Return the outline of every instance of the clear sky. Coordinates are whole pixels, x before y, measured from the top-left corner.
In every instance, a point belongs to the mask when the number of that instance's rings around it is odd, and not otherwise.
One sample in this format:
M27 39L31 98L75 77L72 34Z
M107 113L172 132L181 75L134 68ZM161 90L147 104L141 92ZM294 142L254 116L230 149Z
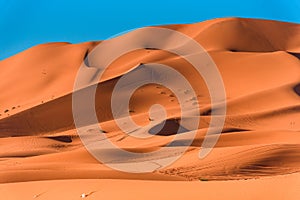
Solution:
M129 1L105 0L20 0L0 0L0 59L4 59L21 51L37 44L49 42L63 41L75 43L94 40L102 40L119 33L127 30L149 25L187 23L199 22L208 19L224 17L246 17L270 19L300 23L300 0L205 0L138 0Z

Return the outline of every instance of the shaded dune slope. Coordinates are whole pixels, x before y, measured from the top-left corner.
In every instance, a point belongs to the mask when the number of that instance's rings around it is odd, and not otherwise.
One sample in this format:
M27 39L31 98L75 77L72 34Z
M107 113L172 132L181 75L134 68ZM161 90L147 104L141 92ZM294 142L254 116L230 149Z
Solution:
M111 113L110 100L113 88L122 75L130 73L144 63L160 63L168 65L177 70L190 81L198 99L190 99L191 103L198 101L200 106L200 121L196 136L188 150L183 157L167 168L159 169L151 174L130 174L113 171L97 161L84 149L75 129L72 113L72 92L77 71L82 64L91 67L87 56L99 42L89 42L80 44L54 43L39 45L0 62L0 88L2 92L0 99L0 182L11 182L58 179L97 178L176 180L197 180L202 177L213 180L244 179L300 172L300 113L300 25L280 22L250 19L227 18L186 25L170 25L165 27L179 31L191 37L204 47L215 62L223 78L227 99L227 114L224 128L215 149L202 161L197 157L211 118L211 107L208 90L202 77L196 74L191 65L182 58L159 49L140 49L122 56L112 64L97 85L96 100L96 112L104 133L117 145L127 150L135 152L147 152L156 150L170 142L179 128L181 134L189 136L189 128L179 126L180 112L177 99L169 89L155 84L149 84L139 88L131 98L129 107L131 116L136 123L142 126L148 125L151 120L147 112L152 104L162 104L167 112L167 124L155 135L150 131L151 138L142 141L124 134L117 126ZM75 92L86 95L94 86L89 86ZM184 139L173 142L174 146L184 146L188 143ZM172 153L161 156L169 157ZM170 85L175 80L169 80ZM154 126L151 130L158 129Z

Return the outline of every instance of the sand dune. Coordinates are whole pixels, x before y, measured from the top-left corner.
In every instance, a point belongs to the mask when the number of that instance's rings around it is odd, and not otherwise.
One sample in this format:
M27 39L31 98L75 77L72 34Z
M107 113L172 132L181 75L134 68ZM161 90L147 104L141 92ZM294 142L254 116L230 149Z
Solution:
M155 151L172 141L172 145L162 154L134 160L135 162L175 156L177 148L184 147L188 149L181 158L171 165L164 168L158 167L154 172L138 174L115 171L97 160L85 149L75 128L72 112L72 99L74 84L78 70L83 64L93 72L96 61L88 57L99 42L89 42L80 44L60 43L53 43L38 45L0 62L0 89L2 93L0 100L0 191L6 199L20 199L20 193L23 199L80 199L80 195L85 192L90 199L119 199L121 192L124 199L134 199L132 191L133 187L137 197L182 199L182 197L194 199L199 197L217 199L221 196L226 199L243 199L247 193L250 199L298 199L299 195L300 149L300 25L273 21L249 19L227 18L207 21L195 24L162 26L186 34L201 44L207 51L216 64L223 80L226 93L227 109L224 128L215 147L209 155L203 159L197 158L212 117L212 106L208 89L203 78L195 72L190 63L181 57L159 49L146 48L127 53L116 60L109 66L101 80L74 92L85 96L97 85L95 109L103 133L116 145L128 151L139 153ZM122 77L142 68L146 63L158 63L167 65L181 73L192 85L197 98L187 99L187 105L199 101L200 116L191 115L182 120L178 99L171 90L158 84L148 84L136 89L129 103L129 111L133 121L142 127L139 133L150 138L140 139L124 134L117 125L112 113L111 105L112 89ZM159 122L154 125L148 111L153 104L161 104L166 110L167 119L164 126ZM189 126L180 127L179 120L190 121L200 117L199 125L192 143L187 145L192 131ZM114 160L115 150L109 149L99 149L103 155L113 158L109 161L114 164L119 164L125 161ZM97 129L86 130L89 135L98 134ZM173 140L179 127L181 137ZM176 80L168 80L170 85L175 86ZM213 140L216 135L209 135L207 140ZM151 193L155 187L162 192ZM82 126L92 125L85 122ZM133 162L128 158L128 163Z
M274 200L287 199L296 200L299 195L299 174L295 174L275 178L267 178L256 180L248 180L239 182L238 184L234 181L202 182L177 182L142 181L120 180L109 180L105 179L99 180L74 180L46 181L6 184L1 191L3 196L12 199L31 199L33 198L49 200L54 199L80 199L82 194L86 194L88 199L124 199L132 200L139 199L146 196L150 199L174 199L179 200L184 198L193 199L205 198L206 199L243 199L247 200L256 199L276 199ZM163 192L157 192L158 189Z

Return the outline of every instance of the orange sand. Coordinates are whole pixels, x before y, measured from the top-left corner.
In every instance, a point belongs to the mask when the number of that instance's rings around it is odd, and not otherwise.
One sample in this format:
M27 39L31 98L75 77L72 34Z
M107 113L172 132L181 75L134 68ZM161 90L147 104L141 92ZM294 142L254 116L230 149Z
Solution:
M184 59L161 50L138 50L122 56L111 65L100 82L96 96L96 108L99 120L110 140L122 148L136 152L149 152L167 144L173 138L172 123L175 125L174 119L180 116L178 102L169 89L152 84L147 85L136 91L130 101L131 114L135 122L146 126L149 122L148 110L152 104L160 103L166 108L171 126L160 135L156 135L146 140L127 137L118 129L111 114L110 105L110 98L113 86L121 76L140 63L162 63L170 66L182 73L192 84L198 96L201 114L199 128L195 139L184 156L170 166L151 173L135 174L114 171L96 160L85 150L76 132L72 116L72 91L76 74L87 52L91 51L98 43L91 42L82 44L54 43L39 45L0 62L0 88L1 92L0 101L0 199L81 199L80 194L85 193L89 199L227 199L299 199L300 195L300 120L300 25L280 22L249 19L226 18L207 21L195 24L164 26L184 33L198 41L208 52L215 62L223 78L227 97L227 113L225 126L216 146L210 154L202 160L198 159L198 154L210 120L210 101L207 88L202 78L196 75L190 65Z

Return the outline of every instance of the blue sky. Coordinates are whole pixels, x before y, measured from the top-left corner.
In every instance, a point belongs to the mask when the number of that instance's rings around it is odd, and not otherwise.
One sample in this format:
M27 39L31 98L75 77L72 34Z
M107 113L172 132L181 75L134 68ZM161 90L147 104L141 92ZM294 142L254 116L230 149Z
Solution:
M28 0L24 1L20 0L0 0L0 59L6 58L28 48L37 44L49 42L62 41L76 43L94 40L102 40L124 31L148 25L185 23L199 22L208 19L224 17L246 17L270 19L300 23L300 0L242 0L229 0L225 1L217 0L213 1L209 0L205 1L199 0L142 0L136 1L96 0L92 1L86 0Z

